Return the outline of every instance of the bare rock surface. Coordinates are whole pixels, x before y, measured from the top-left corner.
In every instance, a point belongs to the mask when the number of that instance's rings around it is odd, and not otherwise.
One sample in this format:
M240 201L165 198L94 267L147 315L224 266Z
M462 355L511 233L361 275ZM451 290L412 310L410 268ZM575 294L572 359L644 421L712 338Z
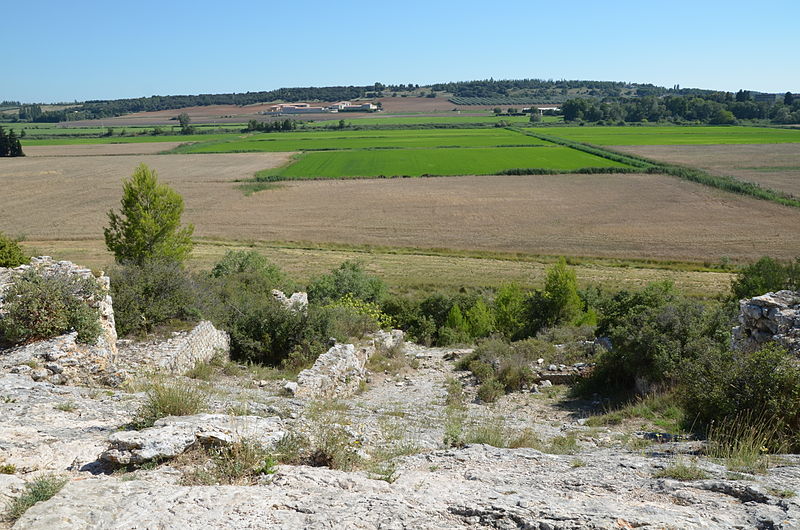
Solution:
M269 484L249 487L190 487L161 483L156 490L151 483L137 480L122 482L113 478L74 481L51 500L31 508L14 528L234 528L542 528L565 529L602 528L796 528L800 523L800 505L763 493L740 496L741 487L731 481L700 481L688 483L652 478L653 461L641 456L609 451L598 452L585 466L575 467L570 456L544 454L531 449L500 449L477 444L460 450L439 451L407 458L398 479L393 484L369 479L365 475L302 466L281 468Z
M105 449L108 436L130 420L138 401L137 396L117 392L65 386L58 386L44 382L34 382L29 377L18 374L0 375L0 461L15 465L18 469L32 471L60 471L70 468L77 469L88 463L95 461L99 452Z

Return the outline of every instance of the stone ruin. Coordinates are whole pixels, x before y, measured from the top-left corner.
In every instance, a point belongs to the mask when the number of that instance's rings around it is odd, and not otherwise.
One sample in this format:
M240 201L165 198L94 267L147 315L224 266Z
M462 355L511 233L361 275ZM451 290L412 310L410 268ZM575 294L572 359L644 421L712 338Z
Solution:
M112 301L109 294L110 288L110 278L101 272L96 278L90 269L81 267L69 261L55 261L49 256L32 257L29 265L21 265L15 268L0 268L0 314L2 313L3 297L5 292L11 284L16 276L22 274L28 270L33 269L43 276L66 275L84 278L95 278L103 294L99 299L88 300L90 306L98 309L102 333L98 342L107 349L112 356L116 354L116 346L117 338Z
M289 393L297 397L313 399L322 399L336 397L344 397L355 393L366 376L366 363L373 354L380 351L386 351L404 343L404 332L400 330L392 330L391 332L379 331L371 336L365 345L358 346L351 344L335 344L325 353L320 355L312 367L301 372L298 376L296 383L291 382L284 387Z
M777 292L772 292L752 298L740 300L739 326L733 328L733 347L741 350L755 349L768 342L773 341L783 346L796 355L800 355L800 291L781 290Z
M55 261L48 256L33 257L30 264L12 268L0 268L0 316L2 315L3 295L16 276L32 269L43 275L64 274L96 279L101 289L102 296L95 300L87 300L90 305L98 309L102 333L96 344L81 344L76 341L77 333L73 332L46 340L31 343L0 352L0 369L29 376L34 380L60 385L71 384L118 386L128 378L130 373L142 369L172 374L184 373L199 362L208 362L216 355L228 356L230 343L228 333L218 330L208 321L199 322L191 331L174 333L170 339L140 344L117 340L113 304L110 294L110 278L102 273L96 277L91 270L67 261Z

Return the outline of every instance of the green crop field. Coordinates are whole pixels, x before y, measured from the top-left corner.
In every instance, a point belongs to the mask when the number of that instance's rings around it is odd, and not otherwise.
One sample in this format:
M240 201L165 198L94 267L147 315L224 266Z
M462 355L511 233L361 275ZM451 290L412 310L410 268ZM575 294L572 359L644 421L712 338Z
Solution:
M343 118L312 122L307 125L315 127L329 127L338 123L340 119L344 119L350 125L413 125L446 124L497 123L501 121L518 125L530 123L529 116L498 116L492 115L474 116L454 115L444 116L402 116L376 117L349 119ZM562 117L552 116L543 116L543 123L553 123L562 121Z
M800 142L800 130L754 127L732 126L654 126L638 127L624 126L622 127L557 127L546 129L534 129L539 132L575 141L599 145L697 145L791 143Z
M339 151L311 152L298 155L297 161L284 167L265 171L260 175L274 175L289 179L393 176L398 175L419 176L427 174L434 175L447 175L492 174L512 168L543 168L568 171L586 167L628 167L622 164L564 147L550 146L545 147L427 149Z
M271 152L387 148L472 147L518 146L545 145L546 142L505 129L490 128L488 129L423 129L415 130L403 129L363 131L324 131L281 133L260 133L238 138L178 147L174 152L185 153Z

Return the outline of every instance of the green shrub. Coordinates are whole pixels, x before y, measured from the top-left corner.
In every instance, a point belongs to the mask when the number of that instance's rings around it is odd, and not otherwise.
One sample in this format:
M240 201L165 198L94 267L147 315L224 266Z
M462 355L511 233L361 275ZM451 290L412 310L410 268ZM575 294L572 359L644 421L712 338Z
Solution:
M574 270L568 268L565 257L560 257L557 263L547 270L545 279L544 294L548 302L550 312L549 319L552 323L572 322L581 314L583 304L578 294L577 287L577 279Z
M493 308L495 326L498 332L502 334L510 340L518 339L523 331L525 326L525 295L522 289L518 285L505 285L500 288L495 296Z
M377 329L390 329L394 325L392 318L383 312L378 304L374 302L367 302L354 297L350 293L329 305L332 307L338 307L343 308L354 314L365 317L370 324L370 329L366 330L358 336L362 336L367 331L373 331Z
M129 264L113 268L109 274L111 282L111 294L113 298L117 331L120 336L125 336L152 332L160 325L172 320L195 321L199 319L198 300L198 289L192 277L179 263L171 262L148 261L141 265Z
M700 302L679 296L669 284L654 284L639 292L620 292L607 303L598 327L598 334L609 337L613 345L612 351L604 352L597 357L597 365L590 380L584 382L584 390L592 392L601 389L632 390L637 379L646 382L656 388L666 388L675 384L680 378L684 365L719 349L728 347L730 339L730 316L724 307L717 304Z
M491 365L483 361L479 360L473 360L468 364L468 368L473 374L479 382L489 381L487 380L493 379L495 374L494 369Z
M465 345L472 342L470 335L467 331L446 326L442 326L438 331L438 336L436 344L440 346L457 345Z
M480 338L487 337L495 331L495 326L494 317L483 300L482 298L478 298L473 306L466 312L466 318L469 328L470 335L474 338Z
M0 232L0 267L12 268L26 263L30 260L23 251L19 244L18 240L12 239Z
M757 296L784 289L800 290L800 257L793 263L784 264L766 256L740 270L731 286L732 296L735 300Z
M288 282L284 273L275 265L270 263L265 257L254 250L247 251L227 251L221 260L214 265L211 272L211 276L217 278L229 276L236 274L250 274L258 277L272 288L283 288Z
M31 269L15 277L5 294L4 316L0 321L0 336L13 343L46 339L74 330L78 332L78 341L90 343L95 342L101 333L98 310L89 306L90 301L100 296L100 289L94 278L86 278L65 274L42 275Z
M234 310L229 313L225 326L231 337L231 354L236 359L265 364L278 364L292 352L301 339L305 317L300 313L286 310L279 302L270 297L247 296L245 292L234 301L230 302Z
M681 381L683 389L684 405L689 417L696 418L699 425L719 424L738 417L740 423L747 417L753 417L753 424L774 424L778 436L774 437L774 446L781 446L786 440L792 450L800 449L800 371L795 358L784 349L775 344L770 344L755 352L732 352L726 349L713 350L693 362L684 364ZM767 449L775 450L767 443Z
M316 302L331 302L342 298L346 295L350 295L354 298L368 302L380 302L386 293L386 286L380 278L367 274L359 263L349 261L345 261L336 269L329 274L318 277L308 286L308 292L309 300Z
M531 339L510 343L498 338L489 338L479 342L474 351L470 354L466 355L456 363L456 370L470 370L481 383L491 382L484 391L488 395L496 391L499 386L503 393L520 390L531 385L536 379L536 374L531 367L540 357L551 357L556 350L554 346L536 339Z
M499 381L493 378L490 378L482 383L478 389L477 394L478 397L481 401L489 403L493 402L505 394L505 389L503 384Z

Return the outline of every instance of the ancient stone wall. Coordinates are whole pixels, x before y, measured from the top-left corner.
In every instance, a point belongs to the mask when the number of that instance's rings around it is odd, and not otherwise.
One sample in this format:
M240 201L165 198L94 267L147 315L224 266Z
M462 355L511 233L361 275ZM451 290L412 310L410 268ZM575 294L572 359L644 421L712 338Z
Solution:
M191 369L199 362L208 362L216 355L223 355L227 358L230 346L230 338L226 332L216 329L210 321L202 321L190 331L176 333L172 338L162 342L127 344L120 347L119 358L119 363L127 368L141 368L175 374L181 374Z
M733 347L739 349L754 349L767 342L774 341L782 345L795 354L800 355L800 292L784 290L748 299L744 299L740 301L739 325L733 329Z

